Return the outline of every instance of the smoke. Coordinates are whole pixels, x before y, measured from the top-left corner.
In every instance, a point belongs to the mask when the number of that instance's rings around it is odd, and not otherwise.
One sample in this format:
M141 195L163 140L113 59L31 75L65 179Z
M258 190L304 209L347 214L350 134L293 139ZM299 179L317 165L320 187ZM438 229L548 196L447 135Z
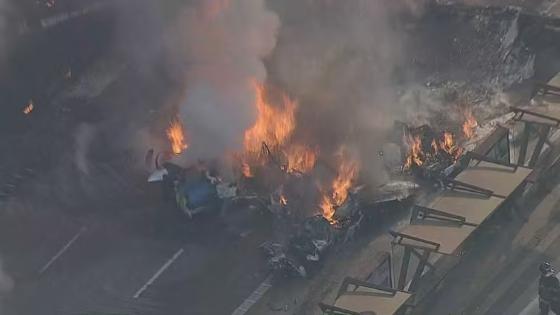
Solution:
M309 137L320 144L322 152L331 155L342 145L352 145L362 162L362 170L374 181L381 180L382 168L376 157L393 125L394 120L402 118L406 111L406 106L398 106L398 96L399 77L402 73L401 65L406 61L405 44L408 36L402 28L402 18L421 14L422 4L417 1L413 7L406 1L371 1L353 0L349 1L308 1L304 4L299 1L286 1L276 4L282 19L289 19L291 23L283 23L278 44L270 61L271 72L276 84L283 87L300 101L301 107L298 124Z
M75 138L75 142L74 161L75 165L81 172L85 174L89 174L89 168L88 155L90 147L95 135L95 130L93 126L89 124L83 123L78 126L76 130L74 140Z
M186 74L186 88L184 101L179 107L180 115L189 133L190 145L188 155L200 158L223 156L224 153L241 149L244 131L250 127L255 119L255 93L252 81L262 82L266 80L267 72L262 60L272 51L276 43L276 35L279 25L278 17L266 8L264 0L239 0L233 1L214 0L202 1L186 9L182 14L177 32L180 36L182 65Z
M381 165L371 158L379 153L395 119L405 116L406 108L398 105L397 83L404 70L400 66L406 60L405 47L406 35L401 22L403 17L411 18L422 14L423 1L371 1L363 0L341 1L268 1L269 10L263 0L242 0L234 1L214 0L197 2L182 13L176 32L181 36L172 38L178 64L185 75L186 87L183 100L178 109L188 133L189 147L186 156L193 158L211 158L223 156L225 152L241 151L244 132L255 122L255 94L252 81L267 82L286 92L300 103L295 137L304 137L312 146L317 145L326 156L333 155L343 145L352 149L367 166L364 171L370 173L372 178L379 175Z
M516 14L508 11L495 22L492 16L473 15L468 24L448 13L448 20L438 19L446 10L426 10L426 1L312 0L288 0L282 1L242 0L234 1L214 0L210 1L195 1L180 13L179 22L168 39L174 52L170 59L175 71L182 74L185 88L178 110L188 134L189 146L186 156L190 158L213 158L241 150L245 131L255 122L255 94L252 81L264 82L286 93L298 102L297 123L294 138L312 147L319 147L322 160L332 158L341 147L350 147L360 161L363 173L373 181L383 181L384 169L378 154L391 134L396 120L419 124L440 121L460 127L462 123L461 103L479 102L503 86L525 79L531 75L530 67L519 77L519 65L533 64L517 41ZM490 35L479 36L483 29Z

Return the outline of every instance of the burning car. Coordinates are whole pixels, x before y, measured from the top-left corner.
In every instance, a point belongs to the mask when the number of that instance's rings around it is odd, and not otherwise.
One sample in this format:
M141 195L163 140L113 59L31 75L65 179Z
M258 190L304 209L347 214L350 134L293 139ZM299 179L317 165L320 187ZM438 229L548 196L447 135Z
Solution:
M219 210L226 200L233 198L237 195L237 185L223 181L209 170L202 162L190 167L184 168L169 161L161 163L156 163L157 167L148 178L148 182L157 182L161 183L163 201L175 203L178 209L190 218L197 214L210 211ZM159 161L156 157L156 162Z

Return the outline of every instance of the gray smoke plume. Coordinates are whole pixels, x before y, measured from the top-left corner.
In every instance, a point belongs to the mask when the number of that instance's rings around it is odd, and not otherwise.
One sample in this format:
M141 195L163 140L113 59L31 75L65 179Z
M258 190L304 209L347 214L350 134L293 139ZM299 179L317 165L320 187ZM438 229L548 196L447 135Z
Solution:
M491 17L473 16L469 23L438 21L438 14L431 14L425 1L400 0L396 1L344 0L287 0L283 1L247 0L191 1L181 13L175 28L164 32L171 55L169 63L184 83L183 100L179 102L178 111L188 134L189 146L185 158L214 158L223 156L225 152L241 151L244 132L255 122L255 93L251 81L265 82L298 101L297 124L294 137L305 144L319 147L322 158L330 159L342 146L351 146L361 160L362 170L375 181L383 171L378 154L393 131L394 121L400 120L412 123L434 123L434 117L448 116L456 128L463 122L457 103L479 99L477 89L472 89L473 98L454 91L469 90L468 84L485 81L490 87L482 92L531 77L531 71L522 71L523 76L513 77L510 73L518 74L520 66L532 64L531 58L519 44L515 12L505 12L499 21ZM489 67L480 61L489 59L497 66ZM489 35L481 38L480 30L487 30ZM452 30L443 29L448 23Z
M252 81L264 82L268 74L262 60L270 53L275 46L279 21L277 16L266 8L264 0L240 0L234 1L212 0L201 2L186 9L182 14L177 32L180 36L183 64L186 75L186 89L183 103L179 107L180 115L188 131L190 146L187 156L199 158L223 156L225 152L241 149L244 131L251 126L255 118L255 93Z
M397 91L399 70L406 58L405 48L406 34L402 29L399 19L402 14L421 14L421 6L410 7L406 1L371 1L354 0L350 1L286 1L274 3L282 19L289 19L291 23L283 23L278 44L270 61L271 72L275 81L301 102L298 125L305 129L302 133L311 133L310 137L320 144L322 151L327 157L338 149L341 144L353 145L361 158L363 170L375 181L381 172L376 156L395 120L402 116L405 108L398 106Z
M75 140L74 163L78 170L85 174L89 174L89 166L88 155L90 147L95 135L95 129L91 124L82 123L77 127L75 134Z

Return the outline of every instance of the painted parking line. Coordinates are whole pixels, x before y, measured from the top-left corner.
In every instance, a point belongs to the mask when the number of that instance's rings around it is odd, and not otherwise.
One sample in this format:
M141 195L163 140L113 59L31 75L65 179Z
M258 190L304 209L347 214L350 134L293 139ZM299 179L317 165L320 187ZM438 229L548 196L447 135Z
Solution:
M232 315L242 315L246 314L253 305L257 303L272 286L272 280L273 276L269 275L251 294L240 306L233 311Z
M133 298L136 299L140 297L142 293L160 277L167 268L168 268L183 254L184 250L185 249L181 248L158 270L156 272L138 291L134 294Z
M81 235L85 232L86 228L82 227L75 236L66 243L49 261L40 269L39 274L43 274L56 260L62 256Z

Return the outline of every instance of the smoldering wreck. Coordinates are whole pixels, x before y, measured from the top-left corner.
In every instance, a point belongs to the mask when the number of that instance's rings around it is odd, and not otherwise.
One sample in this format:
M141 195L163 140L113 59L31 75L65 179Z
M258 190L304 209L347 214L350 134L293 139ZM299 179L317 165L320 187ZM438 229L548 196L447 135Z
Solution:
M516 8L477 8L435 4L427 7L422 15L400 14L394 24L401 25L392 31L407 39L392 44L394 48L410 51L406 56L400 52L397 69L382 79L390 82L394 96L392 100L408 110L395 112L384 107L373 109L374 113L394 120L393 124L384 123L374 127L348 126L348 117L332 117L332 113L323 113L310 105L318 101L303 93L289 81L283 88L282 75L276 80L250 79L256 119L243 133L241 149L187 163L180 157L189 155L190 145L187 139L196 135L187 122L179 122L180 115L173 118L166 131L171 145L167 152L150 151L146 158L147 167L155 170L149 181L162 181L166 198L175 199L178 208L191 219L199 213L218 207L221 215L226 217L247 207L250 212L271 215L280 232L278 237L262 244L271 269L282 273L306 276L318 266L331 247L351 241L362 226L374 226L384 212L404 207L416 191L459 184L452 179L476 153L471 152L474 145L493 131L509 110L510 100L504 99L504 92L533 78L543 46L550 45L556 33L548 28L556 22L543 23L541 18ZM372 52L369 46L360 51L340 51L341 55L351 54L358 64L368 65L367 54ZM266 67L273 70L284 62L281 52L275 51ZM316 115L334 123L329 126L309 124L310 115ZM362 137L367 137L376 132L374 150L370 145L362 146ZM333 68L348 71L334 60ZM316 18L319 23L329 24L325 17ZM383 175L372 180L371 172ZM336 102L337 95L326 102ZM332 131L343 135L333 136ZM330 126L333 130L323 133Z

